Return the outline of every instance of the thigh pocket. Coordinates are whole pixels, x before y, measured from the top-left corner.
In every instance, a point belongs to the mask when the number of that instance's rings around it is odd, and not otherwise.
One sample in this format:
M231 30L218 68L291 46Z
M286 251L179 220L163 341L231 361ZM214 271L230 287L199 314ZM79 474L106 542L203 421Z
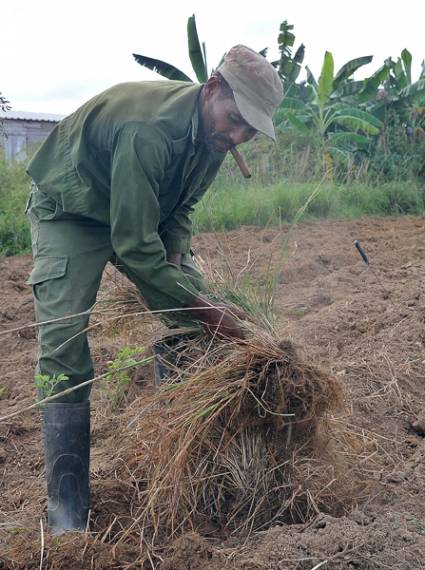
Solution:
M59 218L63 214L63 210L58 202L35 187L35 190L32 186L30 194L26 207L25 213L31 221L50 221Z
M67 277L68 257L41 256L34 259L34 267L26 283L32 285L34 297L36 305L37 320L45 320L50 318L59 317L69 313L70 303L71 286Z

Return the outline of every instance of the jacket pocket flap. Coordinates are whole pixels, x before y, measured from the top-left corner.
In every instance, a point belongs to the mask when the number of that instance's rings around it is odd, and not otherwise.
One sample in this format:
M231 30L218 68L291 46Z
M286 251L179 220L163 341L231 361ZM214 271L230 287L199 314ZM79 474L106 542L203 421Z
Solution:
M49 280L63 277L66 273L68 261L67 257L61 257L45 256L36 258L34 263L34 267L26 283L33 285Z

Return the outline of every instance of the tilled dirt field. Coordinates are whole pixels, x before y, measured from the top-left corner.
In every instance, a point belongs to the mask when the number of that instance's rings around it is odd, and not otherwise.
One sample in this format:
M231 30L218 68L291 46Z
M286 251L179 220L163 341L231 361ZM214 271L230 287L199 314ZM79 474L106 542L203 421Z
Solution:
M373 443L374 455L368 459L369 494L352 510L341 517L320 513L306 524L275 526L245 541L235 536L208 539L192 532L165 546L160 558L151 561L162 570L218 570L224 568L241 570L394 569L412 570L425 568L425 509L424 494L425 468L425 379L425 293L423 277L425 269L425 218L371 219L300 224L289 237L285 255L280 255L288 230L245 228L225 234L206 234L195 237L195 246L206 265L265 285L270 264L278 274L277 309L280 336L292 340L308 360L325 367L342 379L352 406L352 431ZM118 480L114 474L128 443L130 421L140 413L131 402L153 390L151 365L137 372L125 402L113 409L106 385L99 383L93 390L92 460L91 467L93 502L89 535L53 538L46 533L44 473L38 411L32 410L0 422L0 569L52 568L75 569L137 568L141 544L115 546L116 521L132 517L132 485ZM33 327L0 336L0 417L6 416L34 402L32 374L36 356L36 335ZM33 321L31 290L24 283L32 264L29 256L0 259L0 330L15 329ZM97 373L103 373L121 345L148 345L159 334L160 326L136 318L105 323L89 332ZM353 247L353 239L360 239L370 257L371 267L367 268ZM108 291L117 277L111 270L104 279L103 290Z

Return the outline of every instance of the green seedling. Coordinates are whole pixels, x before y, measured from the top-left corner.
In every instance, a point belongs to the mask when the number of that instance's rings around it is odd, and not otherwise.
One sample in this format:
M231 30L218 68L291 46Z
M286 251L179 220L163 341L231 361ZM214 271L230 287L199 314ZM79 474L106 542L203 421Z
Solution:
M69 377L62 373L56 376L56 375L51 376L38 373L35 378L35 385L38 391L42 398L45 398L53 395L56 391L56 387L61 384L69 380Z
M136 357L144 351L144 347L137 347L125 346L119 350L114 360L108 363L108 372L106 376L107 386L107 396L113 409L117 407L126 395L131 379L129 374L129 370L139 365L144 365L152 359L148 357L138 360Z

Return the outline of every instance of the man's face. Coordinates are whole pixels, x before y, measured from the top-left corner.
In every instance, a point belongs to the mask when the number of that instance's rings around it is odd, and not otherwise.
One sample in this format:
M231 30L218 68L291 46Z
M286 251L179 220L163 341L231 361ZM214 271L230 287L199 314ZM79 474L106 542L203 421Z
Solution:
M223 95L219 87L207 93L206 103L204 107L202 131L202 140L208 147L215 151L222 152L226 152L231 148L237 145L248 141L254 137L256 130L249 125L242 117L237 107L233 96Z

